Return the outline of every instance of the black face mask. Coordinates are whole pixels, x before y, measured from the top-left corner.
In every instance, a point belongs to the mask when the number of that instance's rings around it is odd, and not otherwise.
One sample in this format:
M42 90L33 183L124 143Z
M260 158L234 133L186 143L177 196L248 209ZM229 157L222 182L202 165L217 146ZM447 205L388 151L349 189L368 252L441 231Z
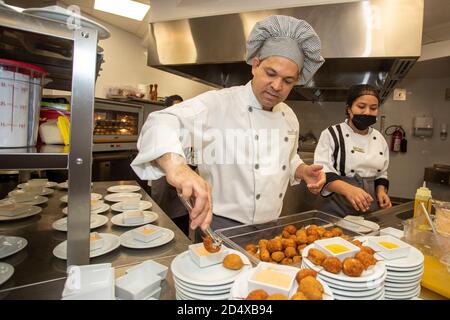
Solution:
M371 115L367 115L357 114L358 115L353 115L353 117L351 120L355 127L359 130L364 130L368 128L370 126L376 123L376 116Z

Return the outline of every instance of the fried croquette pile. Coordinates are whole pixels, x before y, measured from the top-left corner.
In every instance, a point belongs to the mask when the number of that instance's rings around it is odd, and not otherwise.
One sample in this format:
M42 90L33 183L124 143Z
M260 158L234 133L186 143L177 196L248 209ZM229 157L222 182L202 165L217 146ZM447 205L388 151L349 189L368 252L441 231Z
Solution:
M322 300L324 291L322 284L316 279L317 274L314 270L303 269L298 272L296 276L296 280L298 284L298 288L296 293L291 296L290 300ZM251 291L246 298L246 300L289 300L284 294L277 293L270 295L264 290L260 289L256 289L258 290Z
M317 240L335 237L341 237L346 240L350 240L349 236L344 235L342 229L336 227L328 230L323 227L312 224L308 226L298 229L293 225L289 225L284 227L281 234L271 239L262 239L258 241L258 244L249 244L245 246L245 250L250 254L262 261L286 265L295 264L300 264L302 259L301 255L304 248ZM326 256L320 261L320 266Z

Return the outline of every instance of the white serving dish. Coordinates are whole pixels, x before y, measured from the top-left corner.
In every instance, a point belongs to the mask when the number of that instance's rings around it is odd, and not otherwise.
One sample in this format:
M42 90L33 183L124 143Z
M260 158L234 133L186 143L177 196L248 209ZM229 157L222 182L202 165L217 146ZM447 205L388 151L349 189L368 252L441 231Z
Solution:
M289 298L292 294L294 281L299 269L294 267L289 266L272 264L273 263L260 262L252 275L248 280L248 290L251 291L258 289L262 289L266 291L269 295L277 293L283 294ZM281 283L281 281L276 282L276 277L282 278L285 283ZM258 279L258 277L262 277L264 274L268 277L265 279Z
M111 300L115 299L114 284L114 270L109 262L104 264L96 264L80 266L71 266L68 270L68 277L66 281L62 295L62 300Z
M408 256L410 251L410 245L402 241L397 238L390 235L384 235L386 236L373 237L369 237L368 242L369 246L375 250L379 255L388 260L402 258ZM382 245L380 242L388 242L392 243L398 247L395 248L388 248Z
M145 218L145 216L143 212L139 210L129 210L131 211L127 211L122 214L122 220L123 224L138 224L144 222Z
M209 267L209 266L217 264L222 263L224 258L228 251L222 246L218 252L212 253L208 252L204 247L203 243L198 243L196 244L189 245L189 253L193 261L201 268Z
M132 272L128 272L123 276L116 279L115 286L116 296L121 299L130 300L139 300L149 296L159 289L160 289L161 277L144 268L140 268Z
M318 249L325 253L329 256L333 256L337 258L342 261L346 258L348 257L352 257L361 250L361 249L348 241L340 237L334 237L332 238L324 239L320 240L316 240L314 243L315 243ZM348 250L344 252L339 253L335 253L328 248L326 247L333 244L338 245L345 246Z
M144 242L149 242L162 236L163 232L162 232L161 228L158 228L149 224L148 224L141 227L131 230L134 239Z

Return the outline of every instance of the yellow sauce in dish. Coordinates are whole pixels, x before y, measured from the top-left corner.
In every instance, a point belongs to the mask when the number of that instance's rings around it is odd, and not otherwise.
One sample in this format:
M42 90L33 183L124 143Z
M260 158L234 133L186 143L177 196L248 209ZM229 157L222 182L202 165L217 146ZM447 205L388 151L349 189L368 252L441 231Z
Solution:
M255 274L253 278L253 280L280 287L288 289L290 287L291 283L292 277L276 270L267 268L267 269L258 270Z
M332 245L327 245L324 247L334 254L344 253L345 252L349 251L349 247L348 249L346 246L338 244L330 244Z
M377 243L381 244L380 245L388 249L392 249L399 248L399 246L391 242L385 241L381 241Z
M143 229L142 229L141 233L145 235L148 235L153 233L157 230L149 228L145 228Z

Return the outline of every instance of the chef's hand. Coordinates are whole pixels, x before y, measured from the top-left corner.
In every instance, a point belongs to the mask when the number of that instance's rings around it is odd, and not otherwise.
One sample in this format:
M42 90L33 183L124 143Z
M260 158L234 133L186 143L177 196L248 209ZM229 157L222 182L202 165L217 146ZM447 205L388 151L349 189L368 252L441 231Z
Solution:
M296 171L296 177L305 181L310 192L314 194L318 194L321 190L326 181L326 176L323 170L323 165L314 165L316 164L311 165L301 164Z
M384 209L391 208L392 206L392 204L388 195L387 194L384 186L377 186L377 195L379 206Z
M361 188L353 186L349 184L345 188L343 194L346 198L352 205L356 211L360 211L365 212L369 209L373 199L370 194L369 194Z
M182 194L183 198L187 200L194 199L194 203L193 208L190 213L190 218L191 222L190 226L193 230L200 226L202 230L206 229L210 224L212 220L212 212L211 189L208 183L189 167L183 157L179 155L171 153L167 153L156 160L158 164L166 174L166 178L168 183L176 188L178 192Z

